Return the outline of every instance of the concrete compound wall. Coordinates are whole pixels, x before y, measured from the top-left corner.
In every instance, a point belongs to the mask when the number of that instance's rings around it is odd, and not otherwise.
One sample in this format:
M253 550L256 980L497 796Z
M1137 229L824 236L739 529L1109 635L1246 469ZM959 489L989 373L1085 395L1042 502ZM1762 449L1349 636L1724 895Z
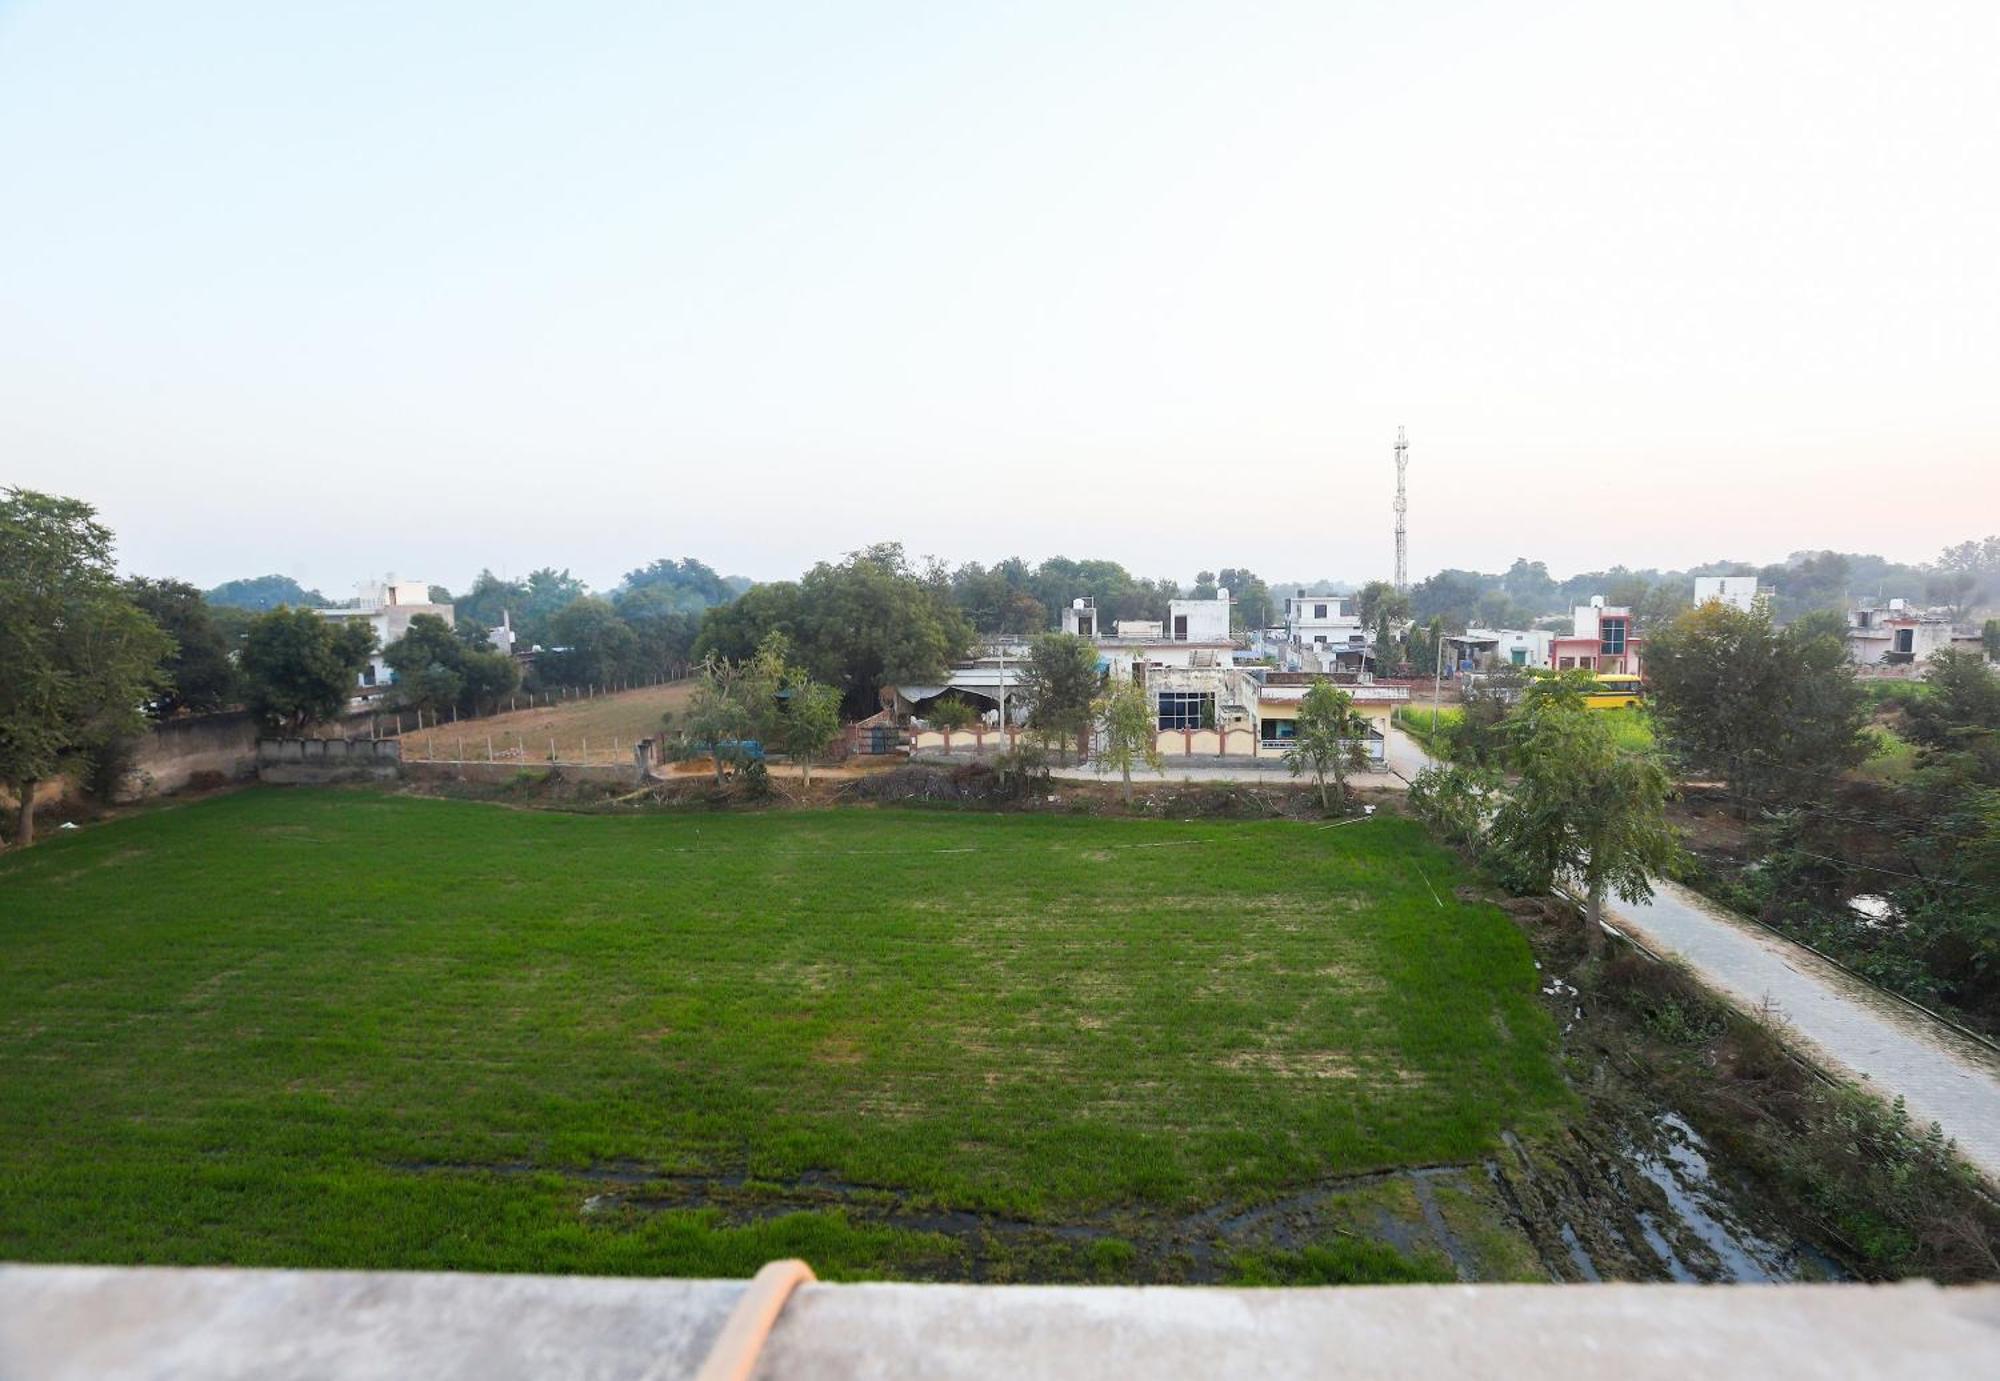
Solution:
M406 779L422 781L464 781L503 785L522 776L538 777L554 772L565 780L599 782L614 784L635 784L639 781L637 767L632 764L616 765L594 764L589 765L505 762L468 762L412 760L401 762L401 773Z
M346 781L393 780L399 775L401 746L398 740L281 738L256 740L256 774L260 781L277 784L317 784Z
M131 768L114 799L127 802L183 790L197 773L213 773L228 781L245 781L256 775L258 726L253 715L238 711L171 720L154 726L138 743Z

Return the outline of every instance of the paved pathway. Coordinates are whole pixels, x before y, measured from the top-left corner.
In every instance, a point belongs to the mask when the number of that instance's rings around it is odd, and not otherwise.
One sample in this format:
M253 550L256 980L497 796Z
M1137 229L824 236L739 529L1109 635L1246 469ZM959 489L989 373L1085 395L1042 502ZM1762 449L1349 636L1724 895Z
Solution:
M1912 1117L1922 1124L1936 1121L1957 1143L1961 1155L2000 1185L2000 1055L1890 998L1815 955L1714 906L1678 885L1656 880L1654 899L1638 906L1614 900L1606 907L1608 919L1658 952L1680 956L1708 984L1754 1009L1766 1002L1789 1023L1798 1040L1830 1067L1842 1069L1883 1098L1903 1097Z

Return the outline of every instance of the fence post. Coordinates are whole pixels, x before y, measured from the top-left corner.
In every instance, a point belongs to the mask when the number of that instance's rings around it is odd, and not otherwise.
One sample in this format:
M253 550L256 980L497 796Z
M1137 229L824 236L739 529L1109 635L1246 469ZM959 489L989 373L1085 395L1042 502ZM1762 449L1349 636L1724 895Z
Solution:
M488 733L486 741L488 754L488 761L489 765L495 761L492 736Z
M558 762L555 739L552 735L549 742L549 753L548 757L549 761L552 765Z
M588 766L588 754L587 737L580 740L580 755L582 765Z

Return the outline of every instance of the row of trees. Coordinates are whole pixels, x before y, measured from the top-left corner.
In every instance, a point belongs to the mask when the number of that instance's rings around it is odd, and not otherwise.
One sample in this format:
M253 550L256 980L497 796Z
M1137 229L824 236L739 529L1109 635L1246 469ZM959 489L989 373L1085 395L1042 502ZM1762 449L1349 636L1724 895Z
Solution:
M1950 607L1958 618L1983 602L2000 599L2000 535L1947 547L1933 563L1911 566L1871 554L1801 551L1773 564L1719 561L1672 571L1618 567L1555 579L1544 562L1517 558L1505 572L1488 573L1459 569L1444 569L1410 587L1411 614L1420 620L1439 618L1452 633L1469 626L1531 628L1600 593L1612 604L1632 607L1643 627L1661 628L1690 606L1693 580L1697 575L1755 575L1772 593L1772 611L1781 624L1816 610L1843 608L1852 597L1904 597L1915 603Z

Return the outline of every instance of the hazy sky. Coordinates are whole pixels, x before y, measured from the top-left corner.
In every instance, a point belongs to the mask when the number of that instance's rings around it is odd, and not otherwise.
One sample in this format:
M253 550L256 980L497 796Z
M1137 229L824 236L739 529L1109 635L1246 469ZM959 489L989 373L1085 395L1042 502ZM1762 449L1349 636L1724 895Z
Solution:
M569 566L597 586L653 556L695 554L726 570L772 579L875 539L957 559L1106 554L1150 575L1243 563L1271 578L1388 574L1394 429L1411 430L1411 570L1545 558L1556 571L1841 547L1918 560L2000 523L2000 4L1973 3L1347 4L552 4L0 2L0 481L77 494L102 508L129 568L199 581L280 570L337 594L381 571L461 585L480 567Z

